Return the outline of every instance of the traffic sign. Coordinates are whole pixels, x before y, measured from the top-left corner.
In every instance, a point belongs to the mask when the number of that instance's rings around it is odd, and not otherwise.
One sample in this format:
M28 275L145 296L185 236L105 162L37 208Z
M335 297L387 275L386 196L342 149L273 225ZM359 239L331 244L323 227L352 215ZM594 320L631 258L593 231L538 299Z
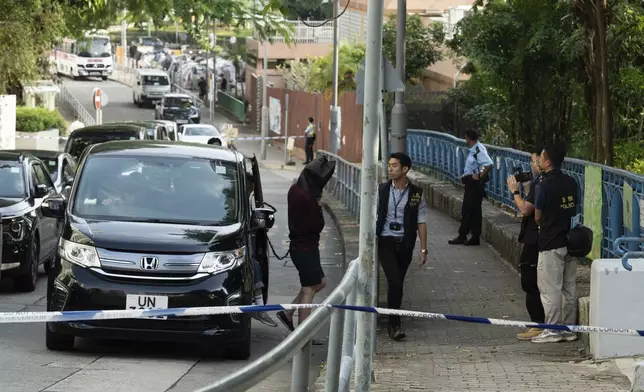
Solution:
M383 90L387 92L401 92L405 91L405 85L398 75L393 65L383 54L382 65L381 70L384 74L384 83ZM356 94L356 104L364 104L364 89L365 83L364 76L365 60L363 60L356 76L357 87Z
M101 109L108 105L108 97L106 93L101 89L97 87L93 89L92 97L93 103L96 110L103 110Z

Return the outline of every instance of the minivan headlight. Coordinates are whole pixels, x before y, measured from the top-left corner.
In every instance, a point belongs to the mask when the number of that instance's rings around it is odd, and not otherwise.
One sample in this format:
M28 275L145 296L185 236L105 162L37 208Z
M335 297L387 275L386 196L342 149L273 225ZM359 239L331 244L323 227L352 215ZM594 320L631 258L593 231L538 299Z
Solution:
M233 269L240 266L244 262L246 251L246 247L224 252L210 252L205 254L198 269L198 272L204 272L214 274Z
M97 253L95 247L80 244L66 240L61 238L59 248L61 257L68 261L83 267L101 267L100 261Z

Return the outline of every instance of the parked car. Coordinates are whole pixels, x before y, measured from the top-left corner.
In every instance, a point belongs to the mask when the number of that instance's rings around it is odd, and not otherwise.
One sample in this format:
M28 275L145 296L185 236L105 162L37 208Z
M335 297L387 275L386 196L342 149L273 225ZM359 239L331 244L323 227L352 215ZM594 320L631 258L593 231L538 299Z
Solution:
M187 142L218 145L224 147L228 147L228 143L227 139L215 126L208 124L187 124L179 127L179 139L182 141Z
M57 192L61 193L64 197L68 197L71 190L71 186L75 175L77 164L73 157L68 153L49 150L15 150L15 151L33 155L43 162L53 182Z
M32 155L21 152L0 150L0 212L2 228L2 252L1 263L2 277L13 277L15 288L20 291L31 292L36 288L39 266L43 265L48 272L53 267L62 225L58 217L43 214L43 210L52 199L62 200L41 160Z
M48 216L65 219L55 269L51 276L47 305L47 311L104 310L248 305L252 303L253 281L252 258L258 260L262 268L264 283L268 287L267 231L274 225L274 209L264 206L261 180L257 161L232 150L179 142L160 141L111 142L90 146L81 164L69 200L57 199L45 211ZM251 354L250 318L248 314L204 316L100 320L46 323L46 346L52 350L73 349L76 336L141 340L194 342L206 347L222 347L230 358L246 360Z
M87 147L99 143L106 142L112 140L144 140L148 138L146 127L130 123L116 122L99 125L89 126L75 130L70 134L66 143L64 151L72 156L76 161L80 162L80 158Z
M171 93L163 96L162 101L155 107L155 120L170 120L175 122L178 124L199 123L201 113L194 100L189 94Z
M164 125L168 133L168 136L171 141L178 141L178 126L176 122L167 120L154 120L154 122Z
M160 121L156 120L146 120L142 121L126 121L122 123L135 125L140 126L146 129L146 136L144 140L170 140L168 129L167 130L168 126Z

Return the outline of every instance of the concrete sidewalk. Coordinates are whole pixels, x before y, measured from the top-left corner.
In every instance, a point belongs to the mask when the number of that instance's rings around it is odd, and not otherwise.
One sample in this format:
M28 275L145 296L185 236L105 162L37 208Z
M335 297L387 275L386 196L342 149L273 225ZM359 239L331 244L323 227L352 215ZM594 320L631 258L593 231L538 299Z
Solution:
M536 345L529 342L519 342L515 336L520 330L515 328L439 320L407 319L402 322L408 337L406 342L394 342L387 337L385 325L381 322L377 332L378 342L373 365L376 379L371 391L408 391L413 390L450 392L455 391L506 391L510 392L581 391L588 392L611 391L628 391L630 386L628 379L622 375L612 361L597 365L586 359L581 342ZM429 255L427 264L420 269L414 261L406 277L403 309L517 320L529 320L517 272L487 244L477 247L450 246L446 242L457 233L458 222L433 208L428 213ZM337 200L326 200L341 223L348 261L357 256L358 226L355 220ZM316 391L324 390L324 371L315 384Z

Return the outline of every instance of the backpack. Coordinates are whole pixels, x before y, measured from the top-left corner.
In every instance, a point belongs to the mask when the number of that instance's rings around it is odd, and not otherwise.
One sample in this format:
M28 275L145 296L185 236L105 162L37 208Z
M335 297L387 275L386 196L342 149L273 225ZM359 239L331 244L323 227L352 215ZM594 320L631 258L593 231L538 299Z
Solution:
M575 257L586 257L591 252L593 243L593 231L589 228L581 224L578 224L569 231L567 242L567 247L568 255Z

